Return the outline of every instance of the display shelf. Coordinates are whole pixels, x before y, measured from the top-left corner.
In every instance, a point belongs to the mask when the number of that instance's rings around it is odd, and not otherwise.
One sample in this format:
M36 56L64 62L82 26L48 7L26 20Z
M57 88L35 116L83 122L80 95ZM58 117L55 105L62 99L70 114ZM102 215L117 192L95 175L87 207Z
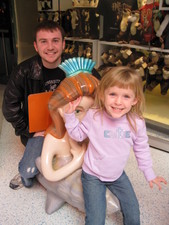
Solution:
M149 46L133 45L124 43L114 42L102 41L98 41L98 66L100 66L102 64L100 55L101 56L103 52L109 50L109 49L111 46L116 47L120 47L118 48L125 47L126 47L134 49L150 51L150 52L154 51L162 53L169 53L169 50L167 49L163 49L155 47Z
M160 0L160 2L159 2L159 8L160 10L167 11L169 10L169 6L167 6L168 5L168 3L165 4L165 1L164 0ZM166 2L167 2L167 1Z
M92 45L92 60L96 62L96 66L95 66L97 69L98 65L98 40L92 39L86 39L82 38L82 39L74 37L66 37L65 40L68 41L77 42L84 43L88 43Z

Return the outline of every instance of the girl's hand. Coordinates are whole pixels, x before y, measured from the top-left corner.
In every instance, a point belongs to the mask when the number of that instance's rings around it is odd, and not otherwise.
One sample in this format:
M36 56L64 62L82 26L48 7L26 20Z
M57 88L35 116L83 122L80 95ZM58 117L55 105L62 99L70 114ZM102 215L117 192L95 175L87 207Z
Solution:
M64 110L65 113L69 114L73 113L76 109L76 108L80 103L82 96L79 97L75 100L71 102L70 102L65 106L63 110Z
M157 177L153 180L149 181L149 184L150 188L153 188L153 184L156 184L158 187L160 191L162 189L161 184L161 182L165 184L167 184L167 181L162 177Z

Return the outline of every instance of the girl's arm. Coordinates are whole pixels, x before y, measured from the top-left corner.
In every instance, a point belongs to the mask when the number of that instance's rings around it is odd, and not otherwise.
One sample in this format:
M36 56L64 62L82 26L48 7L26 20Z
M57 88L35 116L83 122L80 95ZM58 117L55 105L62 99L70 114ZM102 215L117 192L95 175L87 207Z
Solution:
M152 160L149 146L148 141L148 137L147 135L145 121L141 120L137 123L138 128L136 137L134 141L134 149L135 154L138 164L139 169L141 169L144 174L145 177L148 182L150 187L153 188L153 184L156 184L158 187L160 191L161 189L161 183L167 184L166 180L162 177L156 176L153 170L152 165Z

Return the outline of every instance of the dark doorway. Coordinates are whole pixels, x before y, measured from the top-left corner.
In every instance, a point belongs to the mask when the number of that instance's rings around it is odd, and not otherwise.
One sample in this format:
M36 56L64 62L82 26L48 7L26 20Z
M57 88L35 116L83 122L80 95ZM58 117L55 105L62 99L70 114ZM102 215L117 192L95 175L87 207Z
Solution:
M14 48L14 43L12 25L12 20L11 9L10 0L0 0L0 83L2 84L6 84L8 80L13 67L16 62L16 60Z

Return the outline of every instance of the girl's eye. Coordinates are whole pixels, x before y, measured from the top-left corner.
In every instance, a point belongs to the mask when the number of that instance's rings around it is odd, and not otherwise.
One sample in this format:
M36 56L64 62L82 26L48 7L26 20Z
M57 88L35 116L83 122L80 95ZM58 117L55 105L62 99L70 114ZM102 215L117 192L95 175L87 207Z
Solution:
M128 95L124 95L125 98L130 98L130 96Z

